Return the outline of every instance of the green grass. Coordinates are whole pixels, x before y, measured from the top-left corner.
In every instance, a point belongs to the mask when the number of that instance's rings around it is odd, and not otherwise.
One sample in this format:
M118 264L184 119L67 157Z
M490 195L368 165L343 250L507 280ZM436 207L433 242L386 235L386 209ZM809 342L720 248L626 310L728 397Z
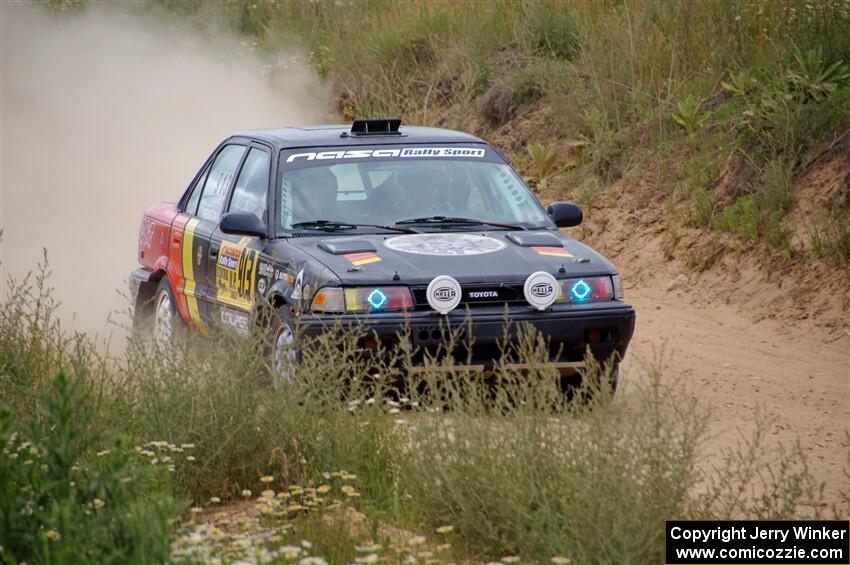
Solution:
M687 143L693 152L716 160L712 139L732 132L733 141L719 160L737 152L747 156L760 177L752 186L739 186L733 199L701 192L710 189L708 182L692 180L698 226L738 233L744 241L784 251L790 241L782 226L791 195L786 182L774 186L773 163L782 162L792 184L815 151L845 125L850 109L850 35L850 4L842 0L796 1L777 4L768 0L744 3L726 0L681 3L658 0L612 4L574 0L466 2L446 1L319 3L293 1L277 4L244 0L229 4L226 10L238 29L256 36L262 44L272 49L283 36L295 36L307 47L316 70L328 79L346 117L397 114L410 121L468 129L481 127L475 117L478 98L493 84L511 88L516 118L524 119L524 109L535 103L542 109L540 132L520 143L546 145L566 140L573 151L562 151L554 166L563 170L577 158L581 167L571 178L596 176L605 185L621 177L633 153L652 143ZM508 153L523 158L526 148L506 147ZM706 206L711 200L718 204L710 218ZM663 168L676 168L676 163L667 161ZM777 195L775 186L787 191Z
M125 356L104 360L84 338L65 339L53 317L46 278L33 287L19 285L14 305L0 316L0 396L4 409L0 437L8 453L35 446L34 463L3 457L0 503L9 519L1 531L6 559L48 563L67 553L80 561L156 562L168 554L180 525L171 521L181 507L207 505L212 500L243 500L246 488L252 499L270 487L278 492L330 484L326 500L307 513L282 507L258 523L276 539L270 550L309 539L330 562L349 563L353 546L374 542L395 544L399 562L414 550L385 532L388 527L427 534L431 546L449 542L455 559L496 558L513 553L538 562L560 554L582 563L653 562L663 557L663 521L672 518L768 517L778 519L822 513L818 491L798 451L772 461L760 435L742 447L748 457L734 457L711 471L700 460L699 447L706 437L706 413L686 391L669 385L662 364L652 363L631 378L635 386L612 400L603 367L592 367L572 402L562 393L558 376L543 366L524 375L501 370L488 381L475 374L445 378L435 357L426 364L435 370L391 384L389 367L383 361L363 360L353 354L357 336L344 332L325 336L309 347L299 379L279 393L273 393L255 341L222 336L212 341L186 340L167 354L134 337ZM539 365L548 355L545 341L527 330L506 354ZM334 516L351 506L364 516L361 528L343 536ZM772 504L743 493L770 492ZM341 482L349 481L354 495L342 490ZM434 533L446 524L453 527L449 534Z

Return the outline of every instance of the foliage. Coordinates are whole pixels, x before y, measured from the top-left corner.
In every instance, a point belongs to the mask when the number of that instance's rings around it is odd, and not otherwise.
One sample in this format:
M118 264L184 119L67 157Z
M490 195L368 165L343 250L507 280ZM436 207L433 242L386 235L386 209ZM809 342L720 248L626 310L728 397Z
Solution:
M547 341L527 328L518 328L517 340L503 346L504 360L522 360L532 368L521 373L501 366L490 380L462 372L447 379L441 368L464 350L463 329L447 330L447 343L419 359L425 372L399 374L394 367L411 365L415 351L407 342L372 359L358 355L361 333L341 328L306 343L299 377L276 393L268 386L260 339L219 336L213 342L188 339L166 352L136 335L125 357L103 362L93 348L75 350L57 325L26 322L36 303L49 304L49 294L23 294L28 302L3 319L3 328L20 327L21 335L0 332L0 366L4 367L0 388L5 405L0 440L7 456L0 460L3 547L6 561L159 562L168 556L175 496L197 505L255 497L261 516L262 551L289 553L300 532L315 538L325 555L348 563L353 545L382 539L382 524L393 523L414 531L437 532L456 547L493 558L512 552L537 561L563 554L581 562L643 562L662 558L664 519L737 515L780 518L818 512L818 496L800 453L789 453L775 476L760 438L754 438L751 455L710 471L700 464L697 448L705 434L705 413L687 393L660 382L661 364L651 364L625 399L611 399L608 368L591 365L567 395L560 375L542 363L550 355ZM340 536L339 547L321 532L334 526L332 511L345 506L357 508L368 528ZM54 349L49 367L16 355L13 346L27 342ZM727 488L738 480L748 492L771 492L771 507ZM179 558L193 559L186 544L198 533L187 523L176 546ZM28 407L7 401L22 397L33 400ZM44 370L60 375L53 379L29 373ZM93 375L106 386L93 387Z
M97 408L82 382L73 380L61 371L50 383L50 389L38 397L38 418L28 426L6 408L0 411L0 521L0 554L5 562L72 563L146 563L163 561L169 556L170 538L169 520L177 515L178 507L168 494L149 491L153 477L134 460L134 453L124 441L118 441L96 453L106 442L99 430L92 428L93 415Z
M677 107L678 111L671 114L672 119L678 124L683 127L688 135L689 142L693 145L696 141L697 135L705 126L711 114L701 112L701 108L703 101L690 94L678 102Z

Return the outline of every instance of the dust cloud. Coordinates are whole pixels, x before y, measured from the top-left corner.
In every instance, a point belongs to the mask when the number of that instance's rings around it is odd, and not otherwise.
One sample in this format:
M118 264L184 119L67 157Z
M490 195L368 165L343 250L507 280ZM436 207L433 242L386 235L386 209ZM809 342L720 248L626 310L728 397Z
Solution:
M78 13L51 13L33 4L0 2L0 226L3 231L0 255L4 297L8 276L20 277L35 267L46 247L53 273L52 280L64 325L104 337L122 332L106 321L112 311L126 311L126 277L136 266L136 248L141 214L148 205L160 201L175 201L219 141L236 130L328 121L325 91L295 51L282 52L271 62L263 60L242 42L221 32L202 31L192 23L128 4L96 5Z

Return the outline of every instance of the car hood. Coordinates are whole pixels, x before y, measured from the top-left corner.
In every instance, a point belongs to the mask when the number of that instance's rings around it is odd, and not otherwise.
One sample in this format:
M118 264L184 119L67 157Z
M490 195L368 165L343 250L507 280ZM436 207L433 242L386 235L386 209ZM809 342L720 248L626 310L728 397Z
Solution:
M461 283L522 282L535 271L547 271L559 278L617 273L611 263L587 246L552 229L552 231L514 231L448 232L413 234L398 234L303 237L287 239L288 243L327 267L346 285L386 284L392 282L408 285L426 285L437 275L450 275Z

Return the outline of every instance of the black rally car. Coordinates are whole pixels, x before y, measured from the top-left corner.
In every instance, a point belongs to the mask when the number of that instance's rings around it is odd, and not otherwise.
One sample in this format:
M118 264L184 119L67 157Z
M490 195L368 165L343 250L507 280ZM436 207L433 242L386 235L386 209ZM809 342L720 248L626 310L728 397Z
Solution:
M422 352L440 345L444 326L466 326L469 315L474 336L472 350L459 355L458 361L485 370L498 361L507 318L513 324L529 323L551 342L551 364L567 373L581 367L587 348L600 360L622 359L634 330L635 312L623 299L622 284L614 266L591 248L559 232L558 228L579 225L583 214L576 204L556 201L545 210L500 152L475 136L449 130L401 126L399 119L357 120L353 125L255 130L236 133L217 146L177 204L156 204L145 212L139 236L139 268L131 274L130 285L139 312L152 314L155 339L169 341L177 324L184 324L203 334L219 323L247 333L258 305L271 303L277 310L271 336L273 362L281 376L290 377L298 359L298 335L319 333L337 321L368 325L372 338L363 343L391 345L403 329Z

